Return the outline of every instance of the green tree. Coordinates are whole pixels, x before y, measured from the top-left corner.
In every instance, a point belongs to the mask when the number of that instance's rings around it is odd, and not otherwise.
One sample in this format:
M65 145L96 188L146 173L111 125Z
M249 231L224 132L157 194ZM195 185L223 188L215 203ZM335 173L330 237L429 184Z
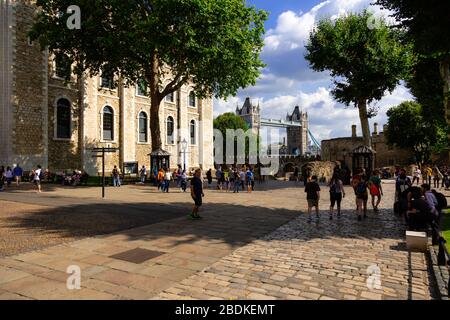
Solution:
M391 145L395 145L402 148L413 150L418 163L429 162L431 154L434 148L439 145L446 142L446 132L439 127L425 120L422 107L419 103L411 101L405 101L399 105L390 109L387 111L388 121L388 129L386 133L387 142Z
M150 121L152 145L153 150L161 148L161 138L159 122L159 104L165 96L181 88L182 85L192 81L195 93L200 98L213 96L224 97L236 94L238 89L255 83L263 64L259 57L263 46L264 22L267 18L267 13L252 7L247 7L244 0L166 0L162 1L136 0L131 1L115 0L94 1L90 0L38 0L37 5L41 8L31 34L33 39L39 39L42 48L48 47L50 51L64 55L75 63L78 74L86 73L91 76L99 74L101 70L105 72L120 75L119 85L134 85L143 79L148 88L151 101L151 116ZM70 30L66 25L66 21L72 15L66 9L75 3L81 10L81 29ZM169 78L169 83L162 82L165 78Z
M433 69L427 71L439 75L442 81L436 82L435 74L423 79L428 82L423 90L428 90L429 85L433 86L440 82L442 101L441 107L445 115L445 120L448 126L444 129L448 132L448 143L450 143L450 109L450 18L449 14L450 10L450 1L444 0L377 0L376 3L392 11L394 16L398 22L398 27L405 30L409 41L413 42L414 48L421 60L424 59L426 63L430 63L429 67ZM427 109L430 105L424 105Z
M369 12L365 11L359 14L352 14L335 20L327 19L322 19L311 33L306 47L307 51L305 57L309 62L313 70L318 71L328 70L334 78L335 89L331 92L336 100L347 105L353 104L358 108L365 145L371 146L369 124L368 119L376 114L376 109L372 108L368 110L368 104L383 97L387 91L392 92L400 81L408 72L411 62L411 55L399 41L399 33L391 30L384 21L380 20L376 28L369 28L369 21L373 18Z
M237 130L241 129L248 134L249 138L245 140L245 146L244 150L246 155L246 160L248 160L248 156L250 153L250 151L255 152L258 150L249 149L253 146L250 143L250 139L256 138L257 144L256 148L259 149L259 138L252 132L248 132L249 128L248 124L240 117L232 112L228 112L221 115L214 119L213 123L214 129L218 130L222 133L223 141L223 163L227 163L227 155L230 151L226 149L227 141L227 135L226 133L227 129ZM236 136L234 139L234 163L238 162L236 157L237 155L237 146L238 140Z

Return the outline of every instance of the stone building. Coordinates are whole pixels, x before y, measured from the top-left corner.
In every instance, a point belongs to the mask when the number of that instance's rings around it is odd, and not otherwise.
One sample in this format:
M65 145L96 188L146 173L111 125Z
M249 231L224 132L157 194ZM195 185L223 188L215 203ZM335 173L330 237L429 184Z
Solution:
M308 114L301 111L297 105L291 115L287 114L286 119L287 121L300 122L302 126L298 127L293 126L287 127L287 146L290 153L294 155L305 155L308 151Z
M248 127L254 131L255 133L259 133L260 129L261 129L260 122L261 119L260 112L261 111L259 102L257 106L254 105L249 97L247 97L242 107L240 109L237 105L236 110L236 115L238 115L247 123Z
M150 128L150 100L145 89L141 84L134 87L126 87L120 83L115 88L112 76L103 73L97 77L85 77L77 78L71 71L71 66L46 51L42 52L38 43L32 43L27 36L33 22L33 15L36 9L29 1L0 0L0 41L3 45L0 49L0 164L8 165L19 164L26 170L39 164L53 171L73 169L84 169L90 174L97 174L101 168L100 159L92 157L91 147L119 147L118 153L106 155L106 168L110 171L113 165L121 166L128 164L149 167L151 147ZM184 85L179 91L166 97L162 103L159 114L162 138L162 148L170 153L170 168L183 163L181 143L185 138L188 143L186 158L186 168L197 167L209 168L213 166L213 120L212 99L196 99L191 85Z
M407 165L414 162L414 155L412 151L403 149L393 146L388 146L384 133L378 131L378 124L375 122L373 132L371 137L372 143L372 148L375 152L375 168L379 168L398 165ZM362 137L357 136L357 126L352 124L352 133L350 137L343 137L326 140L322 140L321 146L322 152L322 160L327 161L339 161L345 168L345 166L351 169L353 165L352 160L352 151L356 148L364 144Z

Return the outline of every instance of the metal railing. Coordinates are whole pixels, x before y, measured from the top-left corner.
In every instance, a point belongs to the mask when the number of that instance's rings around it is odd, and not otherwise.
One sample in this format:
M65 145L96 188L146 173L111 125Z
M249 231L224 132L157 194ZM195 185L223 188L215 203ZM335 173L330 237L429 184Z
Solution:
M450 275L450 259L450 255L446 247L446 241L442 235L438 224L434 222L433 222L431 226L432 228L432 243L434 246L437 245L439 246L437 260L438 266L447 266ZM447 285L447 295L450 299L450 276Z

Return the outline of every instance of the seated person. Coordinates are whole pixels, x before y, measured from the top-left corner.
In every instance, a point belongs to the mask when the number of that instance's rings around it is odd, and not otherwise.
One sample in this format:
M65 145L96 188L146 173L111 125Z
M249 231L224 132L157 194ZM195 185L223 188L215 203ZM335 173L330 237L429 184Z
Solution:
M407 197L408 203L408 210L406 216L406 220L409 230L422 230L426 228L433 220L433 216L431 210L431 208L427 202L421 191L419 187L410 187Z

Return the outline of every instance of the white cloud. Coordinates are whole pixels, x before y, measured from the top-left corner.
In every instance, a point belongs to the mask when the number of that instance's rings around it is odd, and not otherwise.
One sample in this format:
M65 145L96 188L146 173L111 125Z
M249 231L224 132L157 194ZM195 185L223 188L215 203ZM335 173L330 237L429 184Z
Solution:
M267 66L263 71L255 86L240 91L237 97L229 98L227 102L220 100L214 100L214 116L227 112L234 112L237 105L242 106L245 97L250 96L254 102L260 102L264 118L284 119L287 112L291 113L297 104L310 116L310 129L319 140L342 136L349 136L351 132L351 124L357 124L360 128L360 123L357 110L353 106L347 107L334 101L330 93L331 78L328 72L319 73L312 71L304 58L305 46L310 32L320 18L333 18L353 12L359 12L367 8L377 16L387 17L389 13L379 7L369 5L374 0L328 0L320 3L307 12L286 11L278 16L276 27L267 31L265 41L265 46L261 56ZM370 121L372 126L374 122L378 122L381 128L386 122L386 111L391 107L412 97L404 86L399 86L392 94L385 97L376 104L380 109L378 115Z
M319 140L328 139L334 137L341 137L350 136L351 132L351 125L356 124L358 128L358 132L361 133L359 116L358 111L354 106L346 106L335 101L332 96L329 89L320 86L316 91L309 93L299 91L294 95L281 95L268 99L251 97L254 104L259 102L262 108L262 118L281 119L285 119L287 113L291 114L295 106L300 106L303 111L308 113L310 129L315 137ZM403 101L412 99L408 90L403 86L399 86L392 94L388 94L376 104L379 109L378 115L369 121L373 128L373 123L377 122L381 129L383 124L387 123L386 111L393 106L397 105ZM234 112L237 105L242 106L244 100L239 98L234 98L227 102L220 100L215 100L214 110L216 115L226 112Z

